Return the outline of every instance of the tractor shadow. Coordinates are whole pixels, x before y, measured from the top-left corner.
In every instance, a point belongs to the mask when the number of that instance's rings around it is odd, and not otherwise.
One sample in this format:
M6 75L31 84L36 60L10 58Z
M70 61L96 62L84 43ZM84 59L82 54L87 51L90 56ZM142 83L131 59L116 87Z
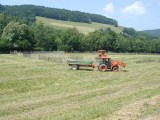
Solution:
M79 68L78 71L95 71L102 72L97 69L95 69L83 68ZM116 72L128 72L128 70L119 70ZM115 71L108 70L106 71L104 72L113 72ZM71 67L70 70L72 70Z
M128 72L128 70L120 70L120 72Z
M96 71L93 69L81 68L79 68L78 71Z
M75 71L95 71L97 70L94 69L82 68L80 68ZM73 70L71 69L73 68L68 69L73 71L75 70Z
M79 68L78 71L95 71L102 72L97 69L89 69L83 68ZM120 71L116 71L119 72L128 72L128 70L118 70ZM105 72L113 72L115 71L108 70Z

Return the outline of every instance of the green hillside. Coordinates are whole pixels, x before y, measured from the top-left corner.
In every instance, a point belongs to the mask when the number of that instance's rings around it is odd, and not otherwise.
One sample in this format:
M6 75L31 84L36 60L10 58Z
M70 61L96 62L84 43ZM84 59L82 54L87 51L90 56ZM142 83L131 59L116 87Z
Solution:
M154 35L158 37L160 37L160 29L157 29L153 30L145 30L142 32L148 33Z
M87 13L79 11L73 11L65 9L51 8L43 6L29 5L12 5L14 6L6 5L1 5L0 3L0 12L5 13L10 15L19 17L24 20L27 24L31 24L31 23L35 22L35 16L39 16L48 18L60 20L67 21L80 22L87 23L96 22L106 24L115 25L113 26L118 26L118 22L115 20L111 18L108 18L102 15L96 14Z
M96 30L99 30L100 28L105 29L109 27L117 33L118 33L122 32L123 28L124 27L116 27L113 25L102 24L100 23L92 22L92 24L84 23L76 22L66 21L51 19L43 17L36 16L36 20L37 22L41 22L49 26L53 26L57 28L63 28L61 29L70 28L77 28L81 33L88 34L90 32L92 32Z

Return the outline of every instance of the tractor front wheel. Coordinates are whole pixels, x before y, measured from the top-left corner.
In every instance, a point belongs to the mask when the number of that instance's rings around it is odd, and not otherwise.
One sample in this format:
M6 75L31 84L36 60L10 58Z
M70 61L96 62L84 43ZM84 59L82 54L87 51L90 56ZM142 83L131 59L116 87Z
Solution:
M117 72L118 70L118 66L114 66L112 69L112 71Z
M107 71L107 65L103 63L101 63L98 67L99 70L103 72Z

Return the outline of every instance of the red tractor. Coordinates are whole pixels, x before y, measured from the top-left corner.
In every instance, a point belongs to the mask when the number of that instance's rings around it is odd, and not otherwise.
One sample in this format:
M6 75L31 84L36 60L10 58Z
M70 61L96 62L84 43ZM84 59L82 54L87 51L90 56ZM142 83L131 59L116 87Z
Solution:
M108 71L106 70L118 71L119 67L119 65L123 67L127 66L126 65L126 64L117 60L112 60L111 58L107 57L106 52L105 50L99 50L98 53L98 57L95 58L98 60L99 60L99 65L97 66L93 64L93 61L89 61L75 60L68 60L67 62L70 67L71 65L71 69L73 70L77 70L81 67L91 67L93 68L98 67L99 70L103 72Z
M109 57L107 57L106 52L105 50L99 50L98 53L98 57L95 58L98 59L100 61L98 67L99 70L103 72L108 70L117 71L118 71L119 67L119 65L123 67L127 66L126 65L126 64L122 62L117 60L113 60Z

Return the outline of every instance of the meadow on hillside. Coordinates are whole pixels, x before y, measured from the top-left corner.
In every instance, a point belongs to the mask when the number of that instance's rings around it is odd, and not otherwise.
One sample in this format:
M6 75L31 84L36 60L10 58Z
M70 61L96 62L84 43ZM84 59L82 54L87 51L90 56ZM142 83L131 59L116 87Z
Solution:
M118 26L120 27L116 27L113 25L104 24L93 22L91 24L87 23L73 22L69 21L65 21L53 19L43 17L37 16L36 15L36 20L37 22L41 22L49 26L53 26L57 28L63 28L61 29L71 28L75 28L80 32L86 34L87 34L96 30L99 30L100 28L105 29L109 27L114 31L117 33L118 33L122 32L123 28L124 27Z
M109 56L115 59L121 60L127 64L126 69L122 68L117 72L101 72L96 69L89 68L85 69L81 69L76 71L70 70L70 67L65 63L61 63L54 61L41 60L35 57L27 57L5 54L0 54L0 120L17 120L32 119L39 120L37 119L52 120L101 120L105 119L110 120L119 120L140 119L145 120L147 119L158 120L160 116L160 57L159 55L117 54L110 53ZM61 53L62 56L77 56L83 59L93 59L96 55L96 53L75 53L71 54L65 53Z

